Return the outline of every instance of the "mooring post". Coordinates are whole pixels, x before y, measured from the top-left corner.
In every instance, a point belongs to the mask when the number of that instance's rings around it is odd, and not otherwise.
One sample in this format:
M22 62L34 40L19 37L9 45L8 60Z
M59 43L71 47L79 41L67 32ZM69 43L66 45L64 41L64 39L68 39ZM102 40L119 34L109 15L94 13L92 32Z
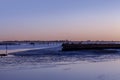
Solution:
M6 44L6 56L8 54L7 49L8 49L7 42Z

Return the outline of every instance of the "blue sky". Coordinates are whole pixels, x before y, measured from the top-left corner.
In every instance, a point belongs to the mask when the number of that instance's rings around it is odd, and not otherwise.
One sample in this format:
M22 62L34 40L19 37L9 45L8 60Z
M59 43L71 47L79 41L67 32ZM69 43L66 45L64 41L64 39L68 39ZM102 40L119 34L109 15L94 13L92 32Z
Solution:
M65 39L72 40L120 40L120 36L119 38L120 32L120 22L119 24L120 18L120 0L0 0L0 40L60 40L67 40Z

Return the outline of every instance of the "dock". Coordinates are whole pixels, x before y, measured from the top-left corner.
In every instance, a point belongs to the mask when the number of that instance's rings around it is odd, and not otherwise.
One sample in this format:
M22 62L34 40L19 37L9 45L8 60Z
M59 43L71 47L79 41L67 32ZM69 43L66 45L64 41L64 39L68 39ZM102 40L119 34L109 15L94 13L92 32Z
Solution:
M101 42L96 42L98 43L92 42L87 43L89 42L84 43L86 42L82 43L81 42L79 43L73 43L69 42L71 43L63 43L62 46L62 50L65 51L71 51L80 50L84 50L97 49L120 49L120 44L113 42L109 43L111 42L107 43L109 42L103 42L105 43Z

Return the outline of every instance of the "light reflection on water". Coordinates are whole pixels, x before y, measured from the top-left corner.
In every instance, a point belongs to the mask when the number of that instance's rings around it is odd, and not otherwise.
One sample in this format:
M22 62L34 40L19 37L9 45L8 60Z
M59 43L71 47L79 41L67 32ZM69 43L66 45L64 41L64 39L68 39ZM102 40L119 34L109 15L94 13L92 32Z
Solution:
M118 80L120 79L119 74L120 76L120 53L115 51L113 53L109 53L109 51L102 51L104 54L97 54L102 52L100 51L86 51L81 52L77 51L79 52L60 52L58 55L41 55L23 56L12 56L8 57L0 58L0 76L5 76L1 79L4 80L10 80L8 79L17 80L27 80L25 79L32 80ZM79 53L84 53L82 54L77 54ZM7 77L4 77L6 76L7 73ZM60 55L61 53L62 53L62 55ZM70 55L67 54L69 53ZM106 55L105 53L106 52ZM89 53L91 54L88 54Z
M118 60L120 59L120 55L118 54L104 54L100 55L94 54L87 54L83 55L83 54L81 55L42 55L26 56L12 56L8 57L0 58L0 70L12 68L13 69L17 69L22 68L20 69L24 68L22 69L29 68L48 68L53 66L54 67L61 65L77 64L82 64L87 62L88 63L93 63L104 62L108 62Z

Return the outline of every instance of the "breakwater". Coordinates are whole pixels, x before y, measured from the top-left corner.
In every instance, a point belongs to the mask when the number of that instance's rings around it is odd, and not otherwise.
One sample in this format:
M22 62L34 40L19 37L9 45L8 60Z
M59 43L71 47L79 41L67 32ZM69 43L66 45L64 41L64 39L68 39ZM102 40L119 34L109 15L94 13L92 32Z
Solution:
M94 44L90 43L92 44L88 44L74 43L63 43L62 46L62 50L64 51L68 51L79 50L83 50L96 49L120 49L120 44L115 44L113 43L109 44L111 43L101 44L102 43L97 44L93 43Z

